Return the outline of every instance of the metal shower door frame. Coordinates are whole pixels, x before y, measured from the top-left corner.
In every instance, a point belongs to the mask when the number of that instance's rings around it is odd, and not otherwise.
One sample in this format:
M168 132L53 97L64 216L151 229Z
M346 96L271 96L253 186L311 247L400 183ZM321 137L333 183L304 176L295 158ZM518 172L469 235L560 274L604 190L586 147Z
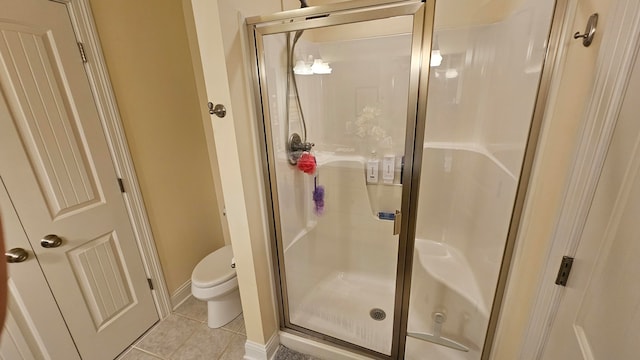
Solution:
M262 131L260 138L262 149L262 162L267 206L271 209L269 221L274 272L279 276L275 279L281 330L305 337L312 337L318 340L343 347L354 352L381 359L396 359L403 354L406 336L414 242L419 181L421 168L426 116L427 94L430 64L431 44L435 11L435 0L421 1L356 0L328 5L292 10L265 16L247 18L246 22L250 44L255 46L251 53L255 104ZM408 97L405 142L405 170L403 174L403 187L401 205L402 212L397 261L392 348L389 356L342 340L295 325L290 322L283 248L275 164L269 104L267 91L263 36L267 35L389 18L398 16L413 16L410 77Z

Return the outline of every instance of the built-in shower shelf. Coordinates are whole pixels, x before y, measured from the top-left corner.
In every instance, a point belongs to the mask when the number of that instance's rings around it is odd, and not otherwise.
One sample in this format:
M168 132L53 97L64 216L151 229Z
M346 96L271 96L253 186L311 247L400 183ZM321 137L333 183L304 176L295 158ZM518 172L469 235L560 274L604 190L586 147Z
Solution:
M448 244L424 239L416 239L415 244L415 253L422 267L435 279L459 294L476 306L477 309L485 316L489 317L489 310L485 302L472 270L467 260L461 252Z

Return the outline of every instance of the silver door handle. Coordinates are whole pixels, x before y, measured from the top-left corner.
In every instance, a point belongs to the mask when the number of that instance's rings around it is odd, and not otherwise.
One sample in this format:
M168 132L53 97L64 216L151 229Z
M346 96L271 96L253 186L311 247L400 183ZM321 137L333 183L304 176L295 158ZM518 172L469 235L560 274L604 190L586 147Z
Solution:
M394 220L394 224L393 235L397 235L400 234L401 228L401 212L398 210L396 210Z
M41 246L45 248L52 248L59 247L62 243L62 239L56 235L53 234L49 234L44 237L41 241Z
M5 253L7 263L16 263L23 262L28 259L29 255L27 251L21 248L12 248Z

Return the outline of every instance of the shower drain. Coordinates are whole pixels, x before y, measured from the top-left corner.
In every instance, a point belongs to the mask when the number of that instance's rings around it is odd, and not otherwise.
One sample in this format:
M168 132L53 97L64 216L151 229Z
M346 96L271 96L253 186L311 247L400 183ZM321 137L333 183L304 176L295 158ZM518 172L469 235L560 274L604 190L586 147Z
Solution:
M385 311L379 308L375 308L371 310L370 309L370 314L371 318L377 321L381 321L385 319L386 318L386 314Z

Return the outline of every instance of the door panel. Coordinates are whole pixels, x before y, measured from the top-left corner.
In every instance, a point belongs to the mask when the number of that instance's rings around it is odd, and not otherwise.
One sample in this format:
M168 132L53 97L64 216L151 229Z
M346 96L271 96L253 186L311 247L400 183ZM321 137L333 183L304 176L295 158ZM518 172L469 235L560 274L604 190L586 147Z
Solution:
M28 344L27 339L28 335L26 335L22 332L15 319L10 305L9 304L8 312L6 316L5 323L3 330L3 335L0 341L0 359L4 360L7 359L23 360L36 359L40 357Z
M640 124L637 120L637 115L640 110L636 99L640 98L640 63L636 61L600 179L575 258L571 274L544 353L543 359L636 359L640 350L640 344L637 340L640 331L640 286L636 278L640 271L640 243L636 240L640 229L638 222L640 214Z
M0 209L4 230L6 249L21 248L26 250L30 256L24 262L8 264L8 304L7 315L0 341L0 358L8 360L21 359L80 359L72 339L49 288L43 274L9 198L0 177Z
M4 100L0 106L0 171L20 219L82 357L90 359L113 359L158 319L141 258L103 131L65 5L45 0L0 0L3 12L0 22L0 78ZM46 249L39 242L47 234L54 234L62 238L62 246Z
M73 271L77 278L81 290L86 299L95 327L101 329L109 319L128 306L133 303L132 292L123 273L122 254L119 254L116 247L118 243L115 231L89 241L67 253Z
M4 54L5 66L3 77L10 83L14 90L14 108L20 108L18 127L39 185L43 192L52 217L55 218L75 209L81 211L85 207L102 200L96 187L95 175L90 169L94 166L87 161L88 157L83 145L75 135L79 133L74 125L79 122L77 106L72 101L72 94L65 90L64 71L55 59L59 51L51 34L38 28L15 25L5 23L0 31L4 41L0 43L0 51Z

